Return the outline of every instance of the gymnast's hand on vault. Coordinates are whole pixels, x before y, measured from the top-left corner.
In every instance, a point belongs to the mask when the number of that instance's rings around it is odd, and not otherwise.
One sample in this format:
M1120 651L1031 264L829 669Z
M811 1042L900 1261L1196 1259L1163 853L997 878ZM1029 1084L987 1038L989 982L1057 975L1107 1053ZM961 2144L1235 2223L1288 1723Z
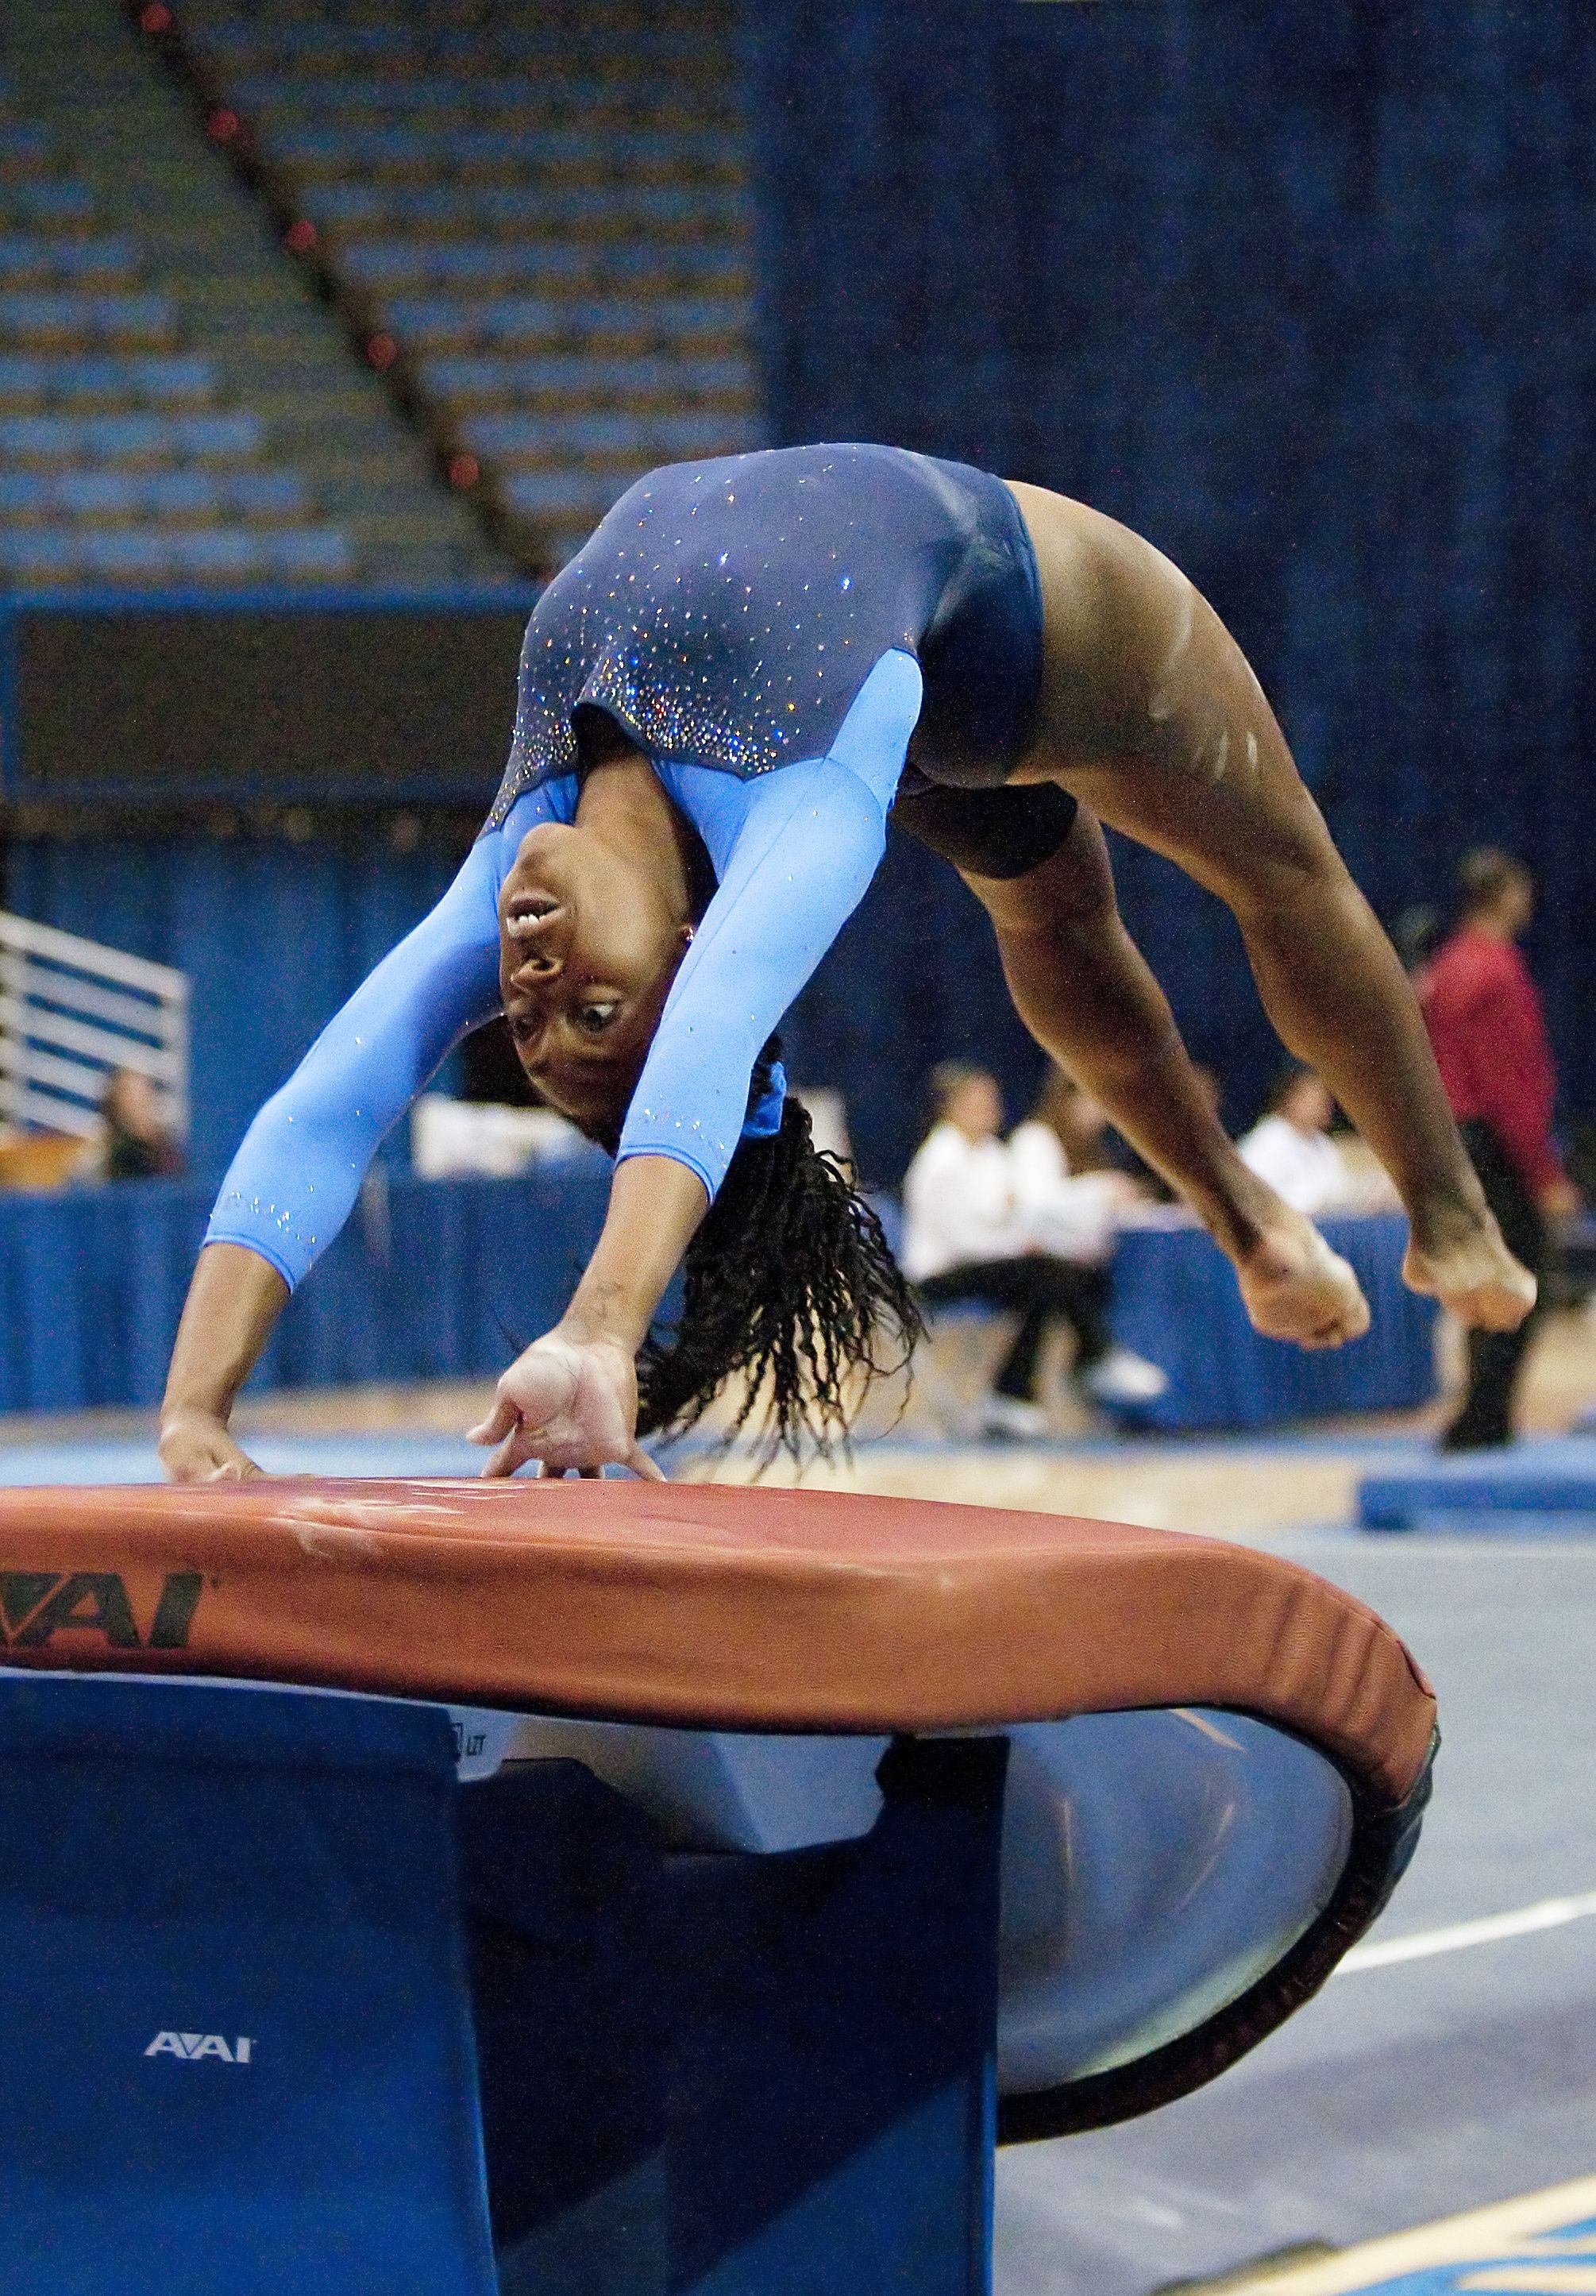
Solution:
M180 1484L252 1480L263 1472L232 1438L225 1419L217 1414L192 1409L163 1416L158 1453L168 1480Z
M484 1477L510 1476L527 1461L537 1460L542 1474L559 1474L573 1469L596 1477L606 1464L620 1464L644 1479L665 1480L661 1470L636 1442L637 1393L632 1353L617 1342L602 1340L576 1343L552 1334L533 1342L499 1379L493 1412L467 1435L472 1442L498 1447L481 1470Z

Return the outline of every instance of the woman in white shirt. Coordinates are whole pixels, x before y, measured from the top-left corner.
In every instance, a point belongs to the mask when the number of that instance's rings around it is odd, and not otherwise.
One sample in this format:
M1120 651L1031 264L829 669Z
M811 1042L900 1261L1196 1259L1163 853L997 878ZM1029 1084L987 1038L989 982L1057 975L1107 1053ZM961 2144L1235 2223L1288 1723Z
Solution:
M1046 1418L1035 1398L1042 1343L1052 1321L1068 1321L1077 1338L1073 1376L1084 1391L1101 1402L1137 1402L1163 1390L1163 1374L1114 1347L1108 1324L1107 1270L1046 1249L1035 1234L1035 1208L1023 1198L1013 1149L999 1136L1003 1113L996 1079L979 1068L950 1062L933 1071L932 1086L937 1117L905 1175L904 1268L929 1306L971 1300L1019 1314L1019 1327L982 1407L983 1423L989 1433L1028 1437L1045 1432ZM1134 1366L1141 1376L1126 1388L1126 1366Z
M1106 1111L1056 1066L1051 1069L1030 1117L1015 1128L1009 1141L1019 1201L1032 1246L1082 1266L1104 1266L1111 1256L1117 1233L1130 1206L1145 1199L1146 1190L1109 1158L1106 1144L1109 1133Z
M1329 1134L1334 1108L1329 1091L1314 1070L1295 1063L1281 1072L1270 1094L1262 1119L1239 1142L1239 1153L1249 1168L1271 1185L1289 1207L1310 1216L1355 1208L1358 1193L1338 1145Z

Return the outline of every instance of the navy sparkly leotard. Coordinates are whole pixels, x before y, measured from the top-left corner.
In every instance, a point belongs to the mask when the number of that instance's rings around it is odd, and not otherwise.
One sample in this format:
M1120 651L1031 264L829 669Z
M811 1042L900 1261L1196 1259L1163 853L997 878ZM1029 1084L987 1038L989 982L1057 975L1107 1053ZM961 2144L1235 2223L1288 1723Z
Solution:
M497 895L526 832L539 821L575 818L589 712L603 713L642 749L709 851L718 885L672 989L621 1135L619 1155L663 1154L689 1164L714 1195L743 1128L754 1059L870 882L901 779L900 816L921 810L926 839L969 866L1009 874L1060 840L1074 808L1061 791L1002 790L1024 743L1040 679L1041 608L1034 554L1013 496L986 473L889 447L840 445L789 449L664 468L634 485L539 601L526 634L511 761L481 836L447 895L356 993L250 1128L223 1186L207 1239L247 1244L295 1283L346 1219L376 1145L455 1040L499 1010Z

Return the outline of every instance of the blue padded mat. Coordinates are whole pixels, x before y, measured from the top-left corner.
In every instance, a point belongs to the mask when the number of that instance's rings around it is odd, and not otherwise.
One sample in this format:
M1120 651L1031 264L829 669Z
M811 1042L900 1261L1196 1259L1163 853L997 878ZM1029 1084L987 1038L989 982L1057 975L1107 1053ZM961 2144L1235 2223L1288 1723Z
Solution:
M1500 1451L1446 1456L1439 1453L1363 1479L1358 1490L1358 1521L1364 1529L1385 1532L1448 1531L1505 1537L1596 1536L1596 1436L1576 1436L1527 1442Z
M485 1454L459 1437L439 1432L396 1431L365 1434L241 1437L246 1449L268 1473L401 1478L479 1474ZM152 1437L143 1439L26 1443L0 1447L0 1488L160 1482L163 1479Z

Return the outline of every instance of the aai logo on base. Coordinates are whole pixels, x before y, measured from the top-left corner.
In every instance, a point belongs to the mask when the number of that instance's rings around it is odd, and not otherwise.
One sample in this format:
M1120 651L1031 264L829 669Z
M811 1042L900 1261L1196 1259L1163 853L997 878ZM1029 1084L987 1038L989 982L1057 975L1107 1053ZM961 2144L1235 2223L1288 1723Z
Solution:
M189 2062L209 2058L233 2064L248 2065L252 2059L253 2039L250 2037L238 2037L231 2042L222 2035L164 2030L158 2033L143 2052L146 2058L168 2054Z

